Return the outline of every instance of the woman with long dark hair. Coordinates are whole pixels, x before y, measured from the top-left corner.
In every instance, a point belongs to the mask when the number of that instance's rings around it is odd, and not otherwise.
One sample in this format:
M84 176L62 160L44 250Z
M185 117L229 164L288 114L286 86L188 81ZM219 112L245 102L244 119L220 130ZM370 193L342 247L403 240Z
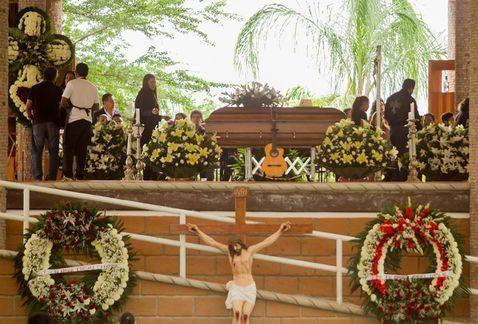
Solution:
M142 134L141 141L141 146L149 142L151 138L154 128L158 125L160 120L159 111L159 106L157 98L157 89L155 76L151 74L146 74L143 79L142 87L137 96L135 102L135 108L140 110L140 120L143 125L144 123L144 130ZM136 109L135 112L136 115Z
M367 116L366 112L369 108L369 98L365 96L360 96L355 99L355 100L352 106L352 121L358 126L362 126L363 122L367 122Z
M153 131L163 117L167 121L169 117L159 115L159 106L157 94L157 88L155 76L151 74L146 74L143 79L142 87L137 96L135 102L135 108L140 110L140 120L143 125L144 123L144 128L141 139L141 144L142 146L148 143L151 139ZM144 180L154 180L156 176L152 169L147 166L144 172Z

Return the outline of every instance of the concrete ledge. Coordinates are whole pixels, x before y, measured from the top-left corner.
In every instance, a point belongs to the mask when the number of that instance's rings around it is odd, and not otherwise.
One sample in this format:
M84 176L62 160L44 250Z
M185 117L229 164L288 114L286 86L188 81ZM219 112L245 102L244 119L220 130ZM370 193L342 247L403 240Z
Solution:
M248 211L317 212L376 212L386 206L405 201L410 197L414 202L422 204L430 203L433 207L449 212L465 213L469 211L469 184L465 182L401 183L300 183L266 182L188 182L169 181L163 182L144 181L140 182L110 181L79 181L75 182L56 182L30 183L36 185L111 197L191 210L206 211L234 211L234 200L232 192L235 187L242 186L248 187L250 191L247 201ZM58 203L64 203L70 200L40 193L31 192L31 209L48 209ZM21 190L8 190L7 209L21 209L23 199ZM103 209L118 209L115 206L91 203L90 205Z

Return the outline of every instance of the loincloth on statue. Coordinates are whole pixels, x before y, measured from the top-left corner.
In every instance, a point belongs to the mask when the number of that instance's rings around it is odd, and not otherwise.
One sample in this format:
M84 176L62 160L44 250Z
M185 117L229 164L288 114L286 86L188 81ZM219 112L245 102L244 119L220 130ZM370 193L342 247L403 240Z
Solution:
M257 291L255 283L245 286L236 285L233 281L229 281L226 286L228 293L227 298L225 304L227 309L232 309L233 301L242 301L247 302L253 306L254 306L256 299Z

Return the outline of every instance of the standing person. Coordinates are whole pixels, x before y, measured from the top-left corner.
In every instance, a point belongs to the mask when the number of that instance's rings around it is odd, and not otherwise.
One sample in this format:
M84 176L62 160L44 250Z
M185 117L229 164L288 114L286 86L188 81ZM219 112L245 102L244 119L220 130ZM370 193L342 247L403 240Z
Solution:
M42 159L45 139L47 141L49 156L49 167L47 180L55 180L57 175L59 160L58 152L59 150L59 120L60 104L62 93L62 89L54 84L57 74L56 68L51 67L47 67L43 73L44 81L33 86L30 91L26 106L26 110L30 120L32 121L32 168L33 178L40 182L43 178Z
M140 109L140 120L143 125L144 123L144 128L141 139L141 146L147 144L150 140L152 136L152 132L159 123L161 117L159 114L159 106L157 96L157 88L155 76L151 74L147 74L143 77L142 87L137 96L135 102L135 108ZM154 171L147 165L144 171L144 180L153 180L156 176Z
M226 309L233 309L233 323L238 324L249 324L251 314L255 305L257 289L252 274L252 266L254 254L267 247L275 243L283 233L287 232L291 227L290 221L281 224L279 229L273 234L260 243L247 247L240 239L230 240L228 245L223 244L218 242L200 230L198 226L193 224L187 224L188 230L198 235L200 239L208 245L216 248L227 255L232 270L233 280L228 282L226 286L228 291L228 295L226 301Z
M113 120L113 116L118 115L120 115L120 112L116 109L115 108L115 101L112 94L110 93L105 93L102 97L102 102L103 108L98 111L94 113L92 122L94 125L98 121L98 117L103 115L105 116L107 121L109 121Z
M441 121L444 126L450 127L454 126L454 120L455 122L454 116L452 112L446 112L441 115Z
M459 103L458 109L458 113L456 116L456 126L460 125L464 127L468 127L469 115L469 98L465 99Z
M435 124L435 116L431 113L426 113L422 118L422 126L423 128L433 124Z
M61 101L62 108L66 109L70 107L71 111L69 115L65 129L64 142L64 167L63 165L64 180L71 180L75 177L79 180L84 179L84 172L86 161L87 147L90 142L92 133L92 115L98 110L99 106L98 90L93 84L86 79L88 75L89 69L85 63L79 63L76 67L76 74L77 78L68 82L63 94ZM76 175L73 174L73 156L76 156Z
M412 95L416 84L414 80L406 79L403 83L402 88L399 92L395 93L388 98L386 103L384 116L390 126L390 136L392 145L395 146L398 151L398 156L401 157L408 152L408 129L407 124L411 105L413 102L415 109L415 119L420 120L418 109L416 102ZM408 170L406 166L399 170L398 165L397 164L391 172L390 177L391 181L407 181ZM421 127L420 123L416 123L419 130Z
M194 126L195 126L196 132L196 133L201 135L205 135L206 131L204 126L203 115L201 111L197 110L193 110L190 114L190 119ZM214 179L214 168L210 168L200 172L200 177L201 179L205 179L208 181L213 181Z
M198 110L192 110L190 114L190 119L191 121L194 125L198 134L205 134L205 130L203 116L202 112Z
M367 122L367 115L366 113L369 108L369 98L365 96L360 96L355 98L355 100L352 106L351 117L352 121L354 122L356 126L362 126L363 122Z
M63 77L63 80L60 86L61 86L62 91L64 91L66 87L67 84L72 80L76 79L76 77L75 72L70 70L65 73ZM59 121L59 125L63 130L66 124L66 119L68 118L69 110L70 109L60 109Z
M380 103L381 113L381 115L383 119L385 108L385 102L381 99L376 99L372 104L372 105L370 108L369 120L371 121L372 117L376 112L377 101L381 102Z
M346 108L342 111L345 113L346 117L346 119L347 119L351 120L352 118L351 114L352 112L352 108Z

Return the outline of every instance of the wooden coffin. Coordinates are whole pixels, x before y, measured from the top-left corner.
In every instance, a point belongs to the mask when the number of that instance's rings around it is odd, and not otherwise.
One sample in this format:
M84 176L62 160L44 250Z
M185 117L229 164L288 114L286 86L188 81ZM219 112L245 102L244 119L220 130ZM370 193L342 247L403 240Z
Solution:
M218 137L218 144L222 147L262 147L271 142L272 138L272 129L271 108L262 107L258 108L242 107L224 107L214 111L206 121L206 132L209 134L217 133ZM277 134L277 145L281 147L292 147L296 148L305 147L312 147L318 145L323 138L328 127L346 117L345 114L340 110L332 108L308 107L282 107L276 108Z

